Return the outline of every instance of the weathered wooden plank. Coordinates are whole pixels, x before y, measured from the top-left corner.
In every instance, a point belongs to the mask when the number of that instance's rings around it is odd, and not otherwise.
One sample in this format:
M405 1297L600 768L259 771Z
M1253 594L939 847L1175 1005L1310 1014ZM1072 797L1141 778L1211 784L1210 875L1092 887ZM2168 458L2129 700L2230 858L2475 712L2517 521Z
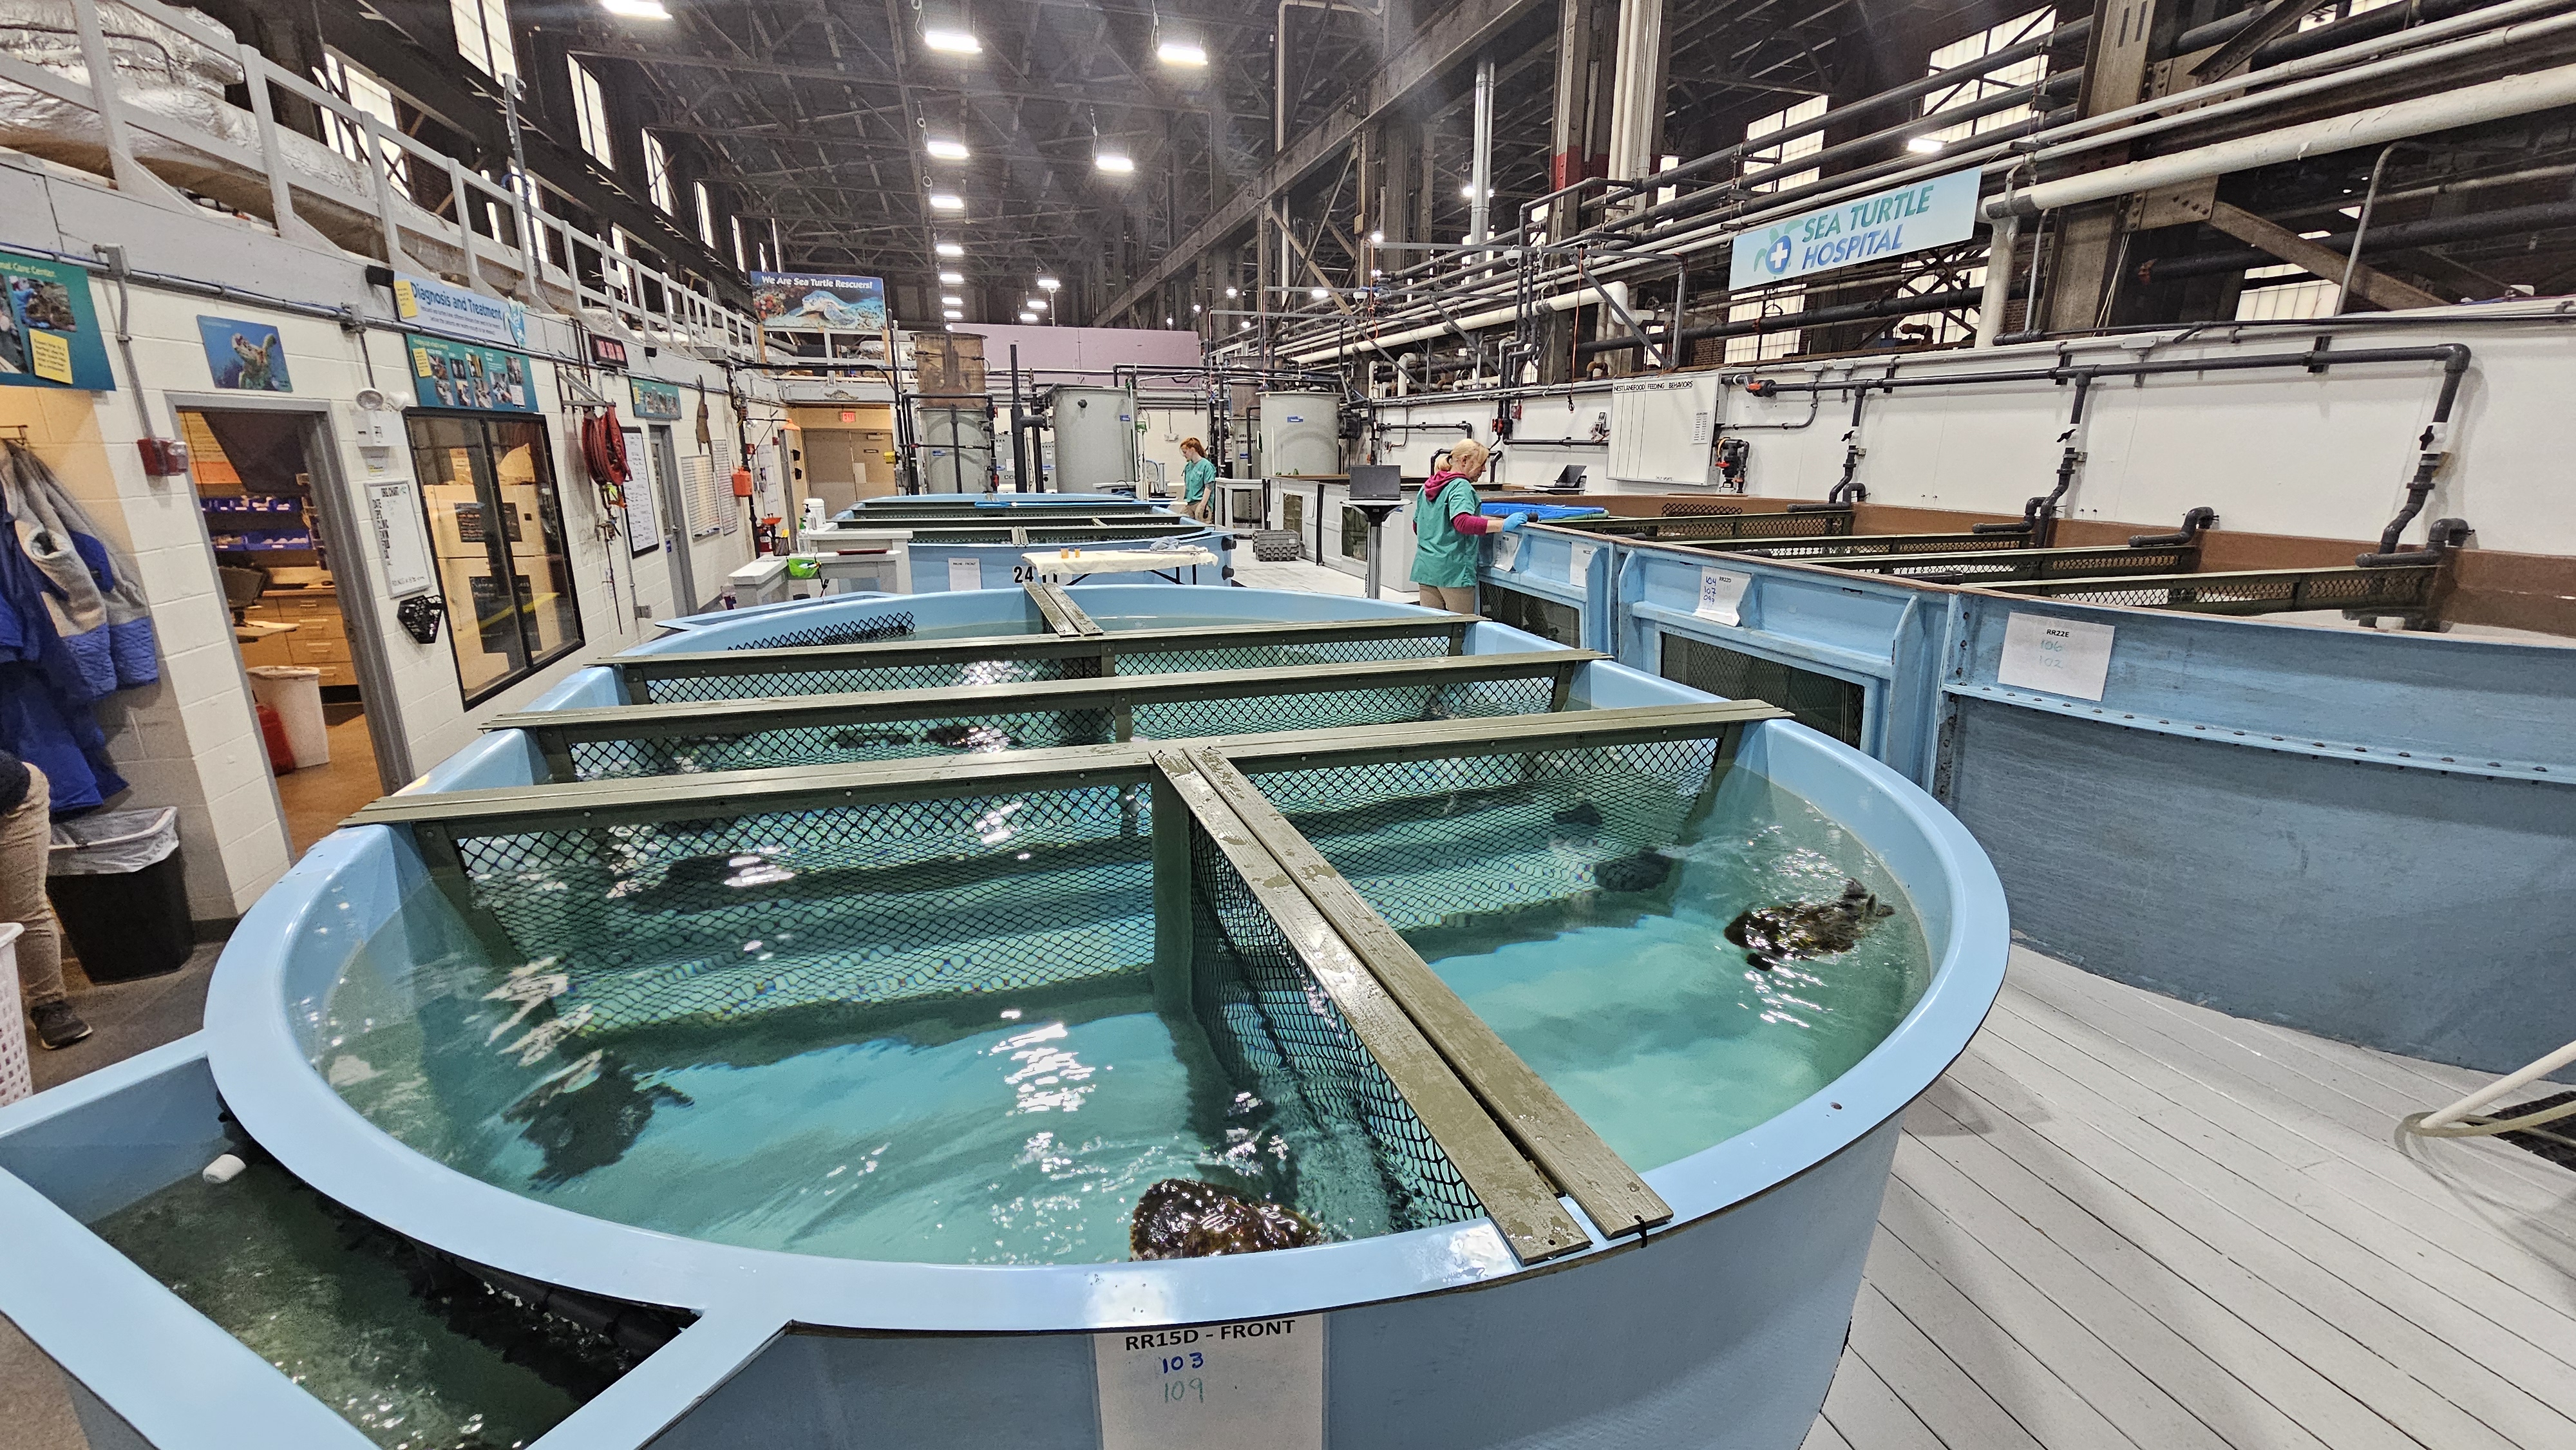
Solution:
M1236 869L1389 1080L1468 1184L1523 1263L1539 1262L1588 1248L1592 1241L1546 1181L1363 963L1360 956L1291 879L1291 873L1242 822L1189 753L1168 746L1154 754L1162 779Z
M1200 746L1187 753L1232 809L1353 948L1382 986L1512 1137L1585 1212L1604 1234L1614 1238L1670 1221L1672 1210L1430 967L1219 750Z
M1853 1348L1847 1347L1823 1407L1822 1419L1833 1427L1844 1441L1860 1450L1972 1450L1972 1446L1944 1447L1902 1399Z
M1902 1397L1908 1407L1945 1446L1991 1450L2042 1450L2041 1443L1917 1326L1895 1307L1875 1283L1864 1282L1856 1302L1850 1344L1859 1357Z

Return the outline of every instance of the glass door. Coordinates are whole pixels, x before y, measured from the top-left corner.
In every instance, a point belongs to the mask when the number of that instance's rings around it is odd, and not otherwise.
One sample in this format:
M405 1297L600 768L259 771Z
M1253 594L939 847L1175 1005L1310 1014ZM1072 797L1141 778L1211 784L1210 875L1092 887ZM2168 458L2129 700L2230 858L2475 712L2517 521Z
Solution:
M563 523L543 422L418 412L410 417L410 430L440 591L446 605L447 631L465 703L471 706L580 646L583 639Z

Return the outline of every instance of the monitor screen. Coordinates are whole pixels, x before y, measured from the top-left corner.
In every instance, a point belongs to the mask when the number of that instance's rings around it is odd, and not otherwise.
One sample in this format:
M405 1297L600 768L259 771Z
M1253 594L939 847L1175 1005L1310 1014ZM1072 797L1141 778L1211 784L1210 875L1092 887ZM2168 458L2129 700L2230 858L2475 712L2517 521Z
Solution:
M1561 471L1553 486L1557 489L1568 491L1578 491L1583 487L1587 470L1585 465L1566 465Z
M1355 502L1400 502L1400 468L1393 465L1354 465L1349 470L1350 499Z

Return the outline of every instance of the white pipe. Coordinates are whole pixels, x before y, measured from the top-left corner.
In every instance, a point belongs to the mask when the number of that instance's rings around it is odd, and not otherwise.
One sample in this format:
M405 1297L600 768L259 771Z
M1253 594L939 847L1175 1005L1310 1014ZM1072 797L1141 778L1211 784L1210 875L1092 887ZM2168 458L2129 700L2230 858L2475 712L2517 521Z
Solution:
M1483 242L1489 238L1489 210L1492 187L1492 160L1495 90L1495 63L1488 57L1478 60L1474 79L1471 160L1469 242Z
M2419 1131L2437 1129L2454 1123L2521 1087L2576 1062L2576 1042L2571 1042L2557 1051L2411 1123Z
M2009 214L1993 220L1990 250L1974 344L1979 350L1996 346L2009 297L2010 281L2020 223L2019 215Z
M1987 200L1981 211L1990 218L2012 213L2025 215L2191 182L2285 161L2412 137L2438 130L2513 117L2576 102L2576 64L2421 97L2047 182Z

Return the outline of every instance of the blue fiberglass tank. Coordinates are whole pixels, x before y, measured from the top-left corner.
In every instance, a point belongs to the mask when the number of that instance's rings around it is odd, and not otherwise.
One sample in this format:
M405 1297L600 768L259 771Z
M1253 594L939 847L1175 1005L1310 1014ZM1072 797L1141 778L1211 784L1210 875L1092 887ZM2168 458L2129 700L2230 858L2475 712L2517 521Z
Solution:
M543 1445L1147 1446L1177 1443L1135 1419L1114 1366L1196 1342L1143 1336L1252 1321L1272 1328L1261 1370L1312 1390L1269 1410L1246 1446L1799 1445L1837 1363L1903 1109L1964 1047L2000 986L2007 927L1991 869L1947 814L1885 769L1803 728L1775 720L1746 730L1730 764L1688 743L1593 760L1578 792L1494 778L1463 758L1332 773L1273 758L1248 778L1456 992L1672 1206L1669 1226L1529 1268L1433 1162L1402 1164L1247 1050L1262 995L1201 974L1200 991L1229 1005L1202 1039L1163 1014L1131 964L1154 953L1153 878L1110 786L902 803L907 828L848 813L815 840L766 826L642 873L624 869L642 838L615 824L558 833L574 853L551 857L515 837L509 867L475 878L513 942L483 940L431 884L413 836L364 825L324 841L247 917L218 971L205 1034L9 1112L0 1127L1 1217L53 1274L0 1276L0 1306L152 1445L290 1444L258 1429L340 1423L201 1315L158 1290L176 1274L133 1221L175 1191L199 1199L214 1091L275 1162L244 1182L306 1183L325 1200L447 1260L565 1291L562 1312L644 1344L568 1399L450 1359L404 1363L413 1383L464 1374L510 1401L460 1434L543 1432ZM1124 1230L1141 1190L1165 1177L1221 1178L1298 1209L1328 1241L1265 1254L1134 1263ZM1409 608L1311 596L1137 585L1071 591L1104 624L1353 618ZM1832 898L1848 877L1887 906L1848 953L1755 965L1724 931L1747 905ZM692 628L648 650L716 650L908 612L932 631L994 598L830 601ZM541 768L526 738L496 731L414 788L439 793L524 787ZM1583 667L1576 703L1602 710L1699 698L1602 661ZM853 1011L962 964L993 979L916 1009ZM1201 916L1201 963L1259 950L1220 906ZM335 1398L350 1445L406 1443L350 1391ZM548 708L616 703L618 681L600 669L558 688ZM1518 653L1539 641L1483 623L1470 653ZM210 1420L181 1388L222 1381L226 1415ZM826 887L850 869L873 873L864 899ZM1003 879L958 869L984 858L1025 863ZM542 957L517 944L563 923Z

